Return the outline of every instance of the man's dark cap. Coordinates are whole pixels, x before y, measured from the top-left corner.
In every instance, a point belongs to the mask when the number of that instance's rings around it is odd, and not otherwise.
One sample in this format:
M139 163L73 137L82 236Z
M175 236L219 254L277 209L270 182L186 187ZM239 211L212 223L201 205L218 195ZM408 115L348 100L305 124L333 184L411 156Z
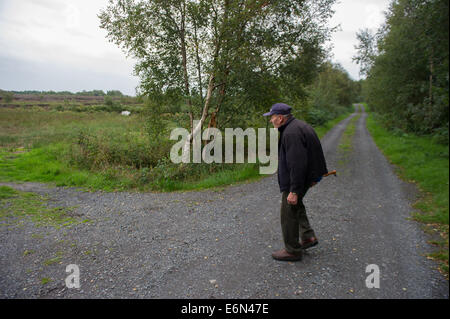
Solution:
M286 104L282 103L277 103L271 106L270 112L263 114L263 116L270 116L275 114L286 115L291 113L292 107Z

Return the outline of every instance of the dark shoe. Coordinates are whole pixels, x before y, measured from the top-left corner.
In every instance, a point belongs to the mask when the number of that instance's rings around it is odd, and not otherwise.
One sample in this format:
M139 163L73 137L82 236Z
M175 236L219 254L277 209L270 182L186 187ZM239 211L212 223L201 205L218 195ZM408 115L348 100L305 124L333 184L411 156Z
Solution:
M303 249L307 249L317 245L318 243L318 241L316 237L312 237L308 239L302 241L302 247Z
M272 253L272 257L276 260L285 261L300 261L302 258L302 254L296 255L298 254L292 254L288 253L285 249L281 249L283 250L276 251Z

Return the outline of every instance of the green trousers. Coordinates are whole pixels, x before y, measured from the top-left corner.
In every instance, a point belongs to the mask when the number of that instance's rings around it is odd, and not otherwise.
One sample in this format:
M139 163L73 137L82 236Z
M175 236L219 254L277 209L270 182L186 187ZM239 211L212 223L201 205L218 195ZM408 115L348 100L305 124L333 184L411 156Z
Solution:
M296 205L292 205L288 204L287 199L289 192L282 192L281 213L281 228L286 251L292 254L301 254L302 252L301 244L299 240L300 233L302 240L308 239L316 235L311 227L306 214L306 210L302 200L304 198L299 198Z

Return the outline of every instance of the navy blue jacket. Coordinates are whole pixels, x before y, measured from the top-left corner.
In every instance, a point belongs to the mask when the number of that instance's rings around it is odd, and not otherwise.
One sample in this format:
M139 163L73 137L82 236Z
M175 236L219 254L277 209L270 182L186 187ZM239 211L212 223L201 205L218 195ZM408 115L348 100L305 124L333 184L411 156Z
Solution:
M278 128L280 135L278 147L278 180L281 192L287 191L297 193L302 199L313 182L320 180L321 177L328 172L325 159L320 141L317 135L312 127L303 121L296 119L292 116L285 124Z

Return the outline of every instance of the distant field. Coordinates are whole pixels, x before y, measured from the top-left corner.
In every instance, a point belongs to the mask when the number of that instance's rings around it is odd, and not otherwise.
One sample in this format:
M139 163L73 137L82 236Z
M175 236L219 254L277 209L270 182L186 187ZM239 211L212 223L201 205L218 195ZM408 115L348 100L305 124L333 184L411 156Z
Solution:
M76 102L85 103L102 103L106 95L102 96L84 95L74 94L70 95L58 94L13 94L13 100L9 103L13 103L20 102L18 103L27 102L34 104L37 102L61 102L65 100L72 100ZM128 96L109 96L115 100L121 100L128 104L137 103L137 98ZM5 98L0 94L0 105L7 103L5 100Z
M13 94L11 99L7 101L4 96L0 95L0 108L18 108L16 107L31 108L36 107L47 110L70 111L80 112L89 111L101 111L118 112L125 110L136 112L140 112L143 108L143 104L136 97L122 96L100 96L66 95L53 94L49 95L39 94Z
M103 97L79 97L78 101L72 100L68 102L60 97L46 96L41 100L36 100L36 96L15 99L12 106L0 103L0 181L28 181L51 182L61 186L78 186L90 189L101 189L109 191L131 189L166 191L200 189L221 186L260 178L259 164L190 164L180 165L171 163L167 156L174 142L168 139L171 128L188 126L188 116L182 113L159 113L157 119L164 131L161 138L154 135L145 107L134 99L135 104L122 104L120 98L110 100ZM338 122L348 115L344 113L341 117L315 128L321 137ZM123 110L131 110L131 116L124 116L119 113ZM266 125L265 119L261 118L261 123L253 125ZM101 103L88 105L95 102Z

